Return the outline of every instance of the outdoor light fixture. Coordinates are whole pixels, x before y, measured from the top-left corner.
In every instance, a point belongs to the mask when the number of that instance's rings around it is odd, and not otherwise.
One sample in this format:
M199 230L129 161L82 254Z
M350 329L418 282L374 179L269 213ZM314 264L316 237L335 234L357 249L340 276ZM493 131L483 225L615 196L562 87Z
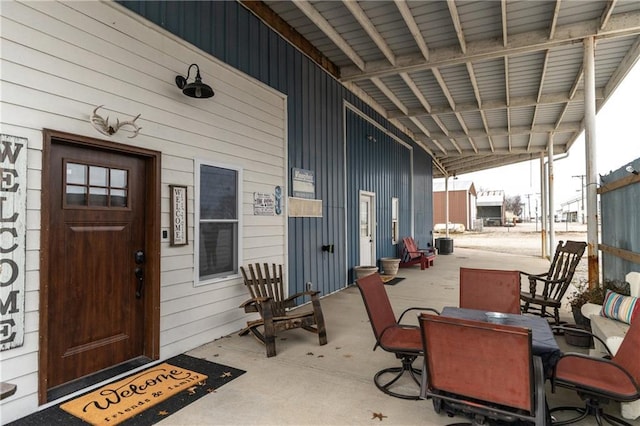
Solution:
M183 94L190 97L197 98L209 98L214 96L214 91L211 87L203 83L200 75L199 68L197 64L191 64L188 69L187 77L186 78L178 74L175 78L176 85L183 90ZM196 68L196 72L195 81L191 83L186 83L189 78L191 68L195 66Z
M632 165L628 165L627 167L626 165L626 171L635 175L637 175L640 173L637 170L636 171Z

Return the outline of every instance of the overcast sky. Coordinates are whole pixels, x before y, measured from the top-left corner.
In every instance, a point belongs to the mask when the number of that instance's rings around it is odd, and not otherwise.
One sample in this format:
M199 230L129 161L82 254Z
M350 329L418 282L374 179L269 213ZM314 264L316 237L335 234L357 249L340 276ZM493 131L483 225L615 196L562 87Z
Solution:
M604 175L623 166L640 157L640 60L618 87L605 105L596 116L596 166L599 174ZM540 163L538 158L534 160L484 171L460 175L459 179L472 181L477 189L503 189L508 196L519 195L524 199L527 194L540 193L540 182L539 175ZM583 132L570 148L568 158L554 162L555 192L556 209L565 201L580 197L581 179L572 177L585 174L585 143Z

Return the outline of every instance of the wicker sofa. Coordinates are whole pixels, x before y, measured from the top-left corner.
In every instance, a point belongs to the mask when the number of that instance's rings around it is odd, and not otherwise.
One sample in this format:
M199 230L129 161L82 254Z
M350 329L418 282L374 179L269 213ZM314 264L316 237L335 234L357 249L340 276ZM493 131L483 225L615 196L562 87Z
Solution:
M595 335L603 340L611 352L615 354L619 348L629 327L628 324L612 319L601 316L602 305L588 303L582 306L581 311L584 316L590 319L592 331ZM640 400L629 403L621 403L621 415L626 419L635 419L640 417ZM625 278L630 286L630 296L640 297L640 272L629 272ZM595 356L605 356L607 353L602 344L596 339L594 339L594 349L590 349L590 355Z

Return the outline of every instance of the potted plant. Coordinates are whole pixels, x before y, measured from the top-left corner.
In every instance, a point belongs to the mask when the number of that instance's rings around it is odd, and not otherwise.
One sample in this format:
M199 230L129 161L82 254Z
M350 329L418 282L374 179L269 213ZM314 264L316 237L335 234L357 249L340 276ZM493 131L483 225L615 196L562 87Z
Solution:
M590 329L590 320L582 315L581 309L583 305L587 303L602 304L606 290L601 284L591 288L590 289L589 284L586 280L581 280L577 286L575 291L571 293L568 299L568 302L571 308L574 320L576 324L585 328L586 329Z
M581 279L579 284L576 286L576 290L569 295L568 302L571 308L573 315L576 324L584 327L590 330L590 321L582 315L581 310L582 306L587 303L591 303L599 305L603 304L606 293L609 289L617 293L625 295L629 295L629 284L623 281L605 280L604 284L599 284L591 288L586 280Z

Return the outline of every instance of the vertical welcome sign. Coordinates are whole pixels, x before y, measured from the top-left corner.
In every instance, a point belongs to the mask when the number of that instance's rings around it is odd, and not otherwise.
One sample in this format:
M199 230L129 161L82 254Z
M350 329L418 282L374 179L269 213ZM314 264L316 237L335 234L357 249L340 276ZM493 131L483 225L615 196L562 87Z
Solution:
M27 139L8 135L0 134L0 141L0 301L0 351L22 346L24 339L24 318L26 235L26 194L27 156Z

